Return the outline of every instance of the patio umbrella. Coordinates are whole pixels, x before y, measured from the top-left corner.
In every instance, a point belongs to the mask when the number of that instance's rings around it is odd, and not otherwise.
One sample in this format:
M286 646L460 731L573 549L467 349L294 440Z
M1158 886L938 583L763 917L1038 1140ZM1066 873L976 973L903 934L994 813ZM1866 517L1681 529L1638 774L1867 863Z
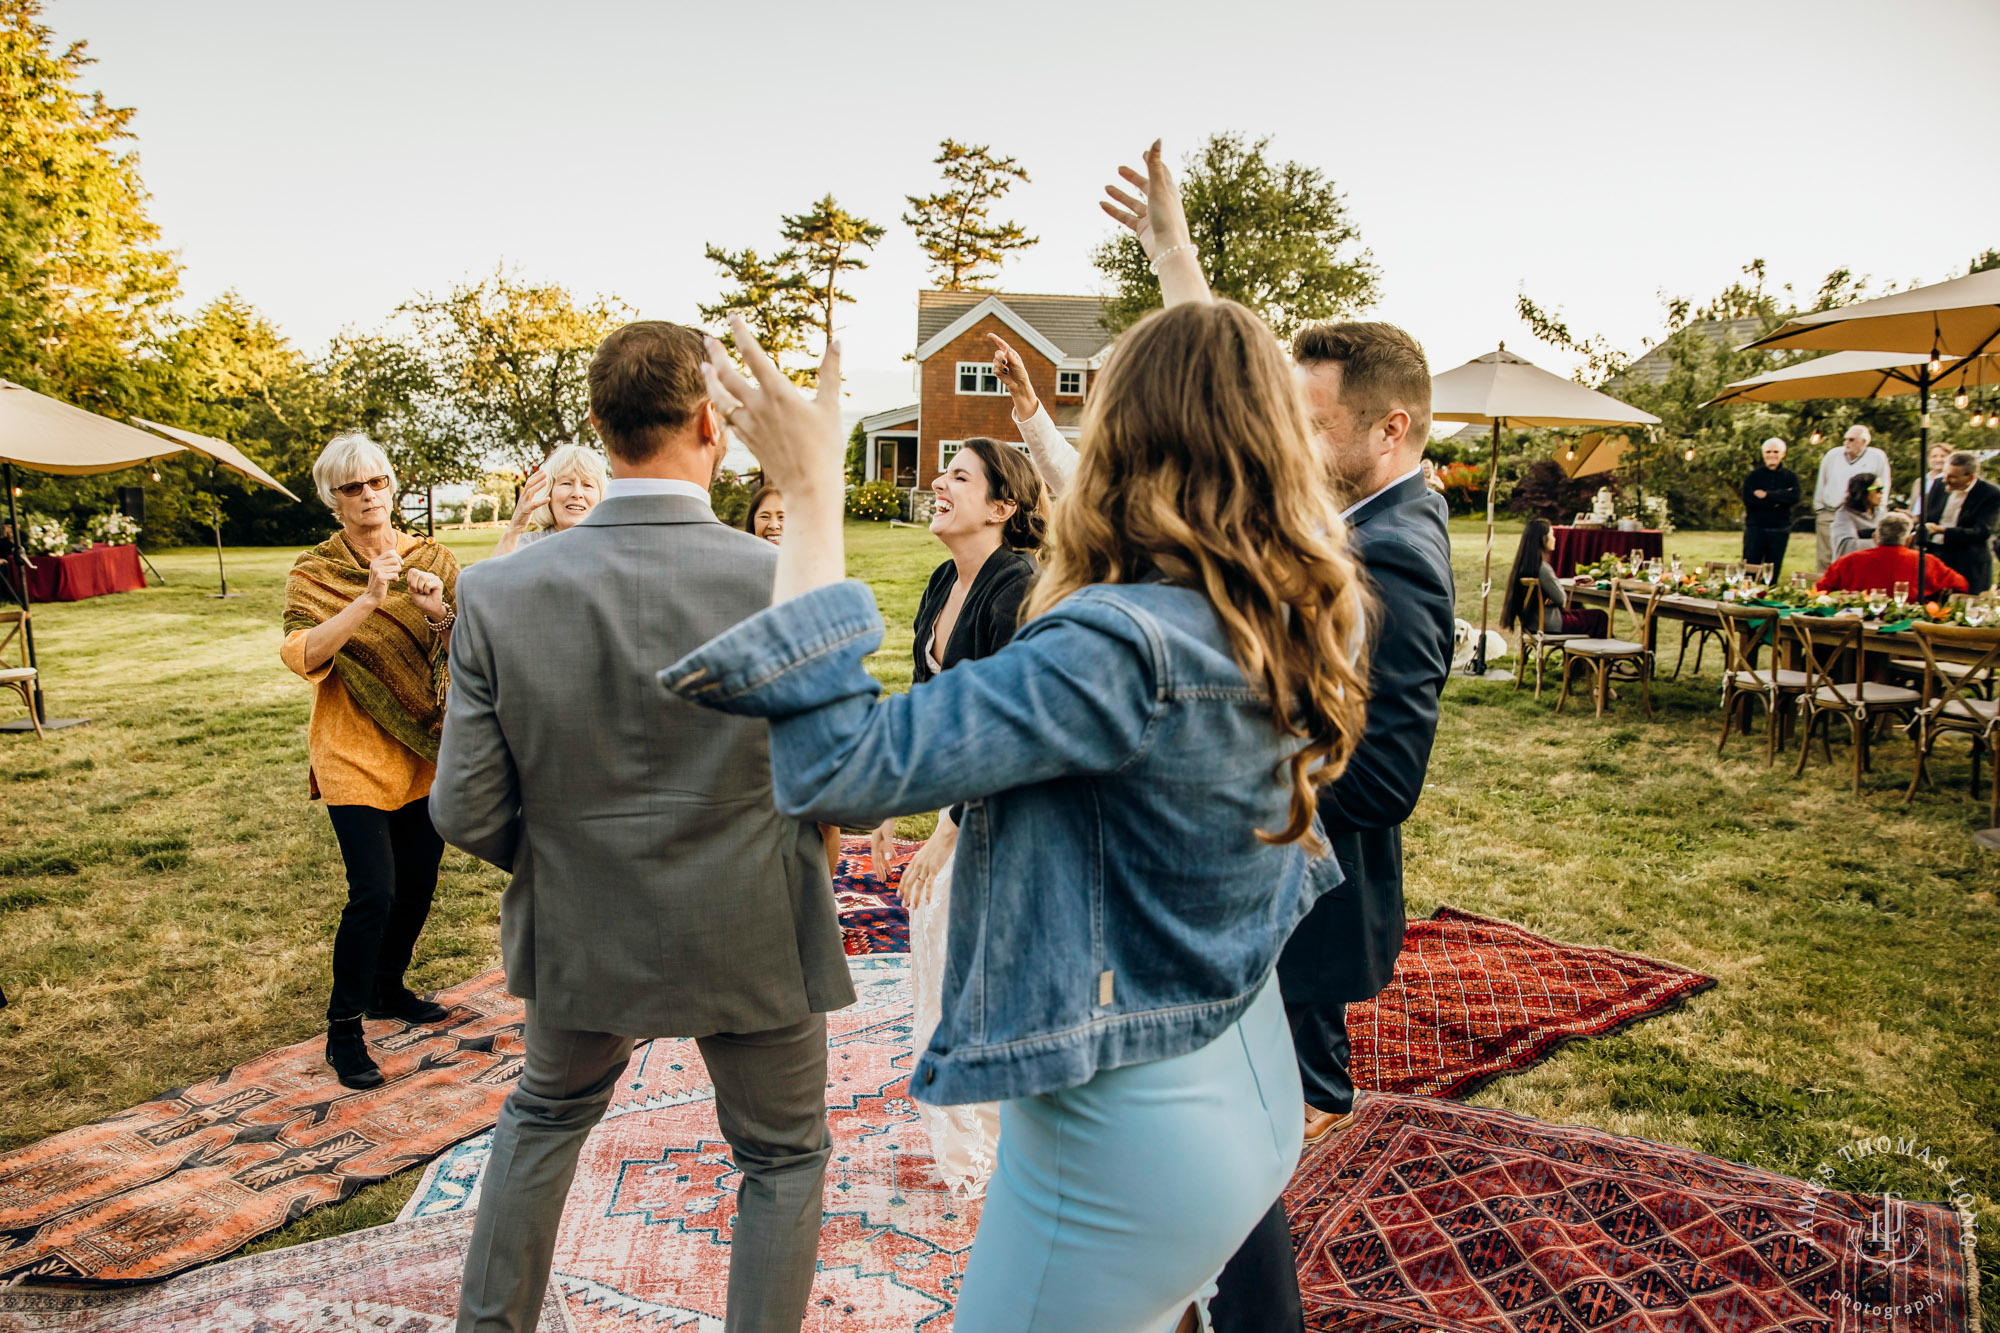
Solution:
M1502 342L1497 350L1434 378L1432 388L1432 419L1491 425L1491 443L1481 595L1482 601L1479 647L1471 668L1476 676L1486 671L1484 648L1489 613L1499 441L1502 428L1565 428L1595 425L1658 424L1658 417L1551 373L1506 350Z
M1914 475L1923 476L1929 441L1931 390L1946 374L1946 358L1983 358L1983 354L2000 349L2000 270L1990 270L1838 308L1797 316L1773 332L1744 346L1750 348L1899 352L1923 358L1914 372L1921 416ZM1919 555L1917 594L1921 597L1926 533L1920 521L1913 534Z
M300 499L234 446L224 441L178 428L135 417L138 424L207 457L210 461L211 515L217 553L220 590L214 597L225 598L240 594L229 594L223 560L219 521L219 501L214 493L217 467L225 468L275 490L297 503Z
M1752 401L1775 402L1815 399L1870 399L1919 393L1927 378L1931 389L1969 389L2000 380L2000 353L1989 352L1974 357L1938 357L1939 369L1932 374L1928 358L1899 352L1847 351L1833 353L1726 385L1721 393L1702 406Z
M31 598L18 550L24 534L15 502L14 466L63 475L85 475L116 471L182 452L181 445L4 380L0 380L0 472L4 477L9 518L16 534L15 579L21 606L29 610ZM38 674L33 693L33 706L45 730L77 725L88 719L48 719ZM37 666L31 623L24 627L29 666ZM31 723L0 723L0 731L28 730Z

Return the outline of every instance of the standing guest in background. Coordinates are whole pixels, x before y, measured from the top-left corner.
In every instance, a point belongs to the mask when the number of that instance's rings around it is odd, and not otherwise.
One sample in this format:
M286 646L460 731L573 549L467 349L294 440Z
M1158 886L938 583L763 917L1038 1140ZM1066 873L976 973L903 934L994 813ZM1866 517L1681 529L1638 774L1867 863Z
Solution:
M11 522L0 521L0 597L20 603L25 601L19 589L17 579L21 572L21 549Z
M1848 429L1841 444L1828 450L1820 461L1814 494L1816 546L1816 574L1821 574L1839 553L1834 547L1832 524L1848 499L1850 477L1862 472L1871 473L1887 495L1890 486L1889 462L1884 452L1871 444L1872 435L1868 427L1857 423Z
M1547 519L1530 519L1524 529L1503 598L1500 629L1526 628L1532 602L1525 581L1537 580L1542 592L1543 619L1538 632L1546 634L1579 634L1594 638L1607 638L1609 627L1606 611L1594 608L1574 608L1569 605L1568 590L1551 565L1555 547L1552 526Z
M1923 512L1929 545L1935 547L1940 558L1965 579L1971 592L1982 593L1993 587L1993 557L1991 543L2000 514L2000 488L1980 477L1980 463L1975 453L1962 451L1949 454L1944 479L1930 494Z
M1918 554L1907 545L1913 524L1911 516L1900 512L1886 514L1876 528L1876 542L1837 559L1815 585L1817 590L1862 592L1893 589L1898 582L1908 583L1914 591L1917 582ZM1968 591L1965 579L1935 556L1926 554L1922 558L1926 594Z
M577 444L558 446L526 483L511 520L492 554L499 557L574 526L601 500L609 477L604 458L596 450Z
M1792 526L1793 510L1802 497L1801 482L1795 473L1782 465L1788 447L1785 441L1775 437L1766 440L1761 449L1762 463L1747 474L1741 489L1745 513L1742 559L1749 564L1773 566L1771 581L1774 585L1781 577Z
M434 809L439 830L456 845L513 874L501 908L507 988L525 1000L524 1069L500 1110L466 1259L457 1323L460 1333L530 1333L542 1304L564 1202L585 1137L603 1115L638 1038L693 1037L714 1085L716 1116L740 1180L734 1196L725 1327L758 1331L800 1328L815 1270L828 1153L826 1013L855 1000L818 833L775 809L767 725L694 707L658 689L658 668L768 606L780 550L717 520L708 490L728 443L722 414L703 389L701 334L667 322L628 323L604 339L588 369L590 419L617 468L603 501L562 538L467 571Z
M1846 496L1830 527L1830 533L1835 559L1866 547L1873 541L1875 529L1885 511L1882 485L1872 473L1858 473L1848 478Z
M282 661L316 687L307 739L311 796L324 800L347 869L348 895L334 940L326 1058L345 1087L363 1089L381 1085L384 1076L366 1048L362 1017L435 1024L449 1016L446 1008L412 993L403 980L434 895L443 844L432 824L427 800L434 778L448 680L446 656L455 614L458 561L444 546L394 529L395 473L380 446L362 434L332 439L312 467L316 491L341 523L341 532L297 558L287 580Z
M782 545L785 510L783 494L776 487L766 484L753 493L744 516L743 530L774 545Z
M1913 486L1907 508L1912 515L1925 513L1929 497L1933 490L1942 486L1952 449L1946 443L1934 443L1928 451L1926 471Z

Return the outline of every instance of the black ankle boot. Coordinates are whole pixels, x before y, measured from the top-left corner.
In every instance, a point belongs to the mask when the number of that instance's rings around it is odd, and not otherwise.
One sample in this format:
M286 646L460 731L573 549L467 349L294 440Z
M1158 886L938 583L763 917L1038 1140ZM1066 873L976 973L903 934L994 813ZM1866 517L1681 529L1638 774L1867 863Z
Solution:
M449 1017L450 1011L445 1007L417 996L404 986L398 985L392 990L378 990L373 1001L365 1011L365 1017L373 1019L393 1019L414 1025L430 1025L442 1022Z
M363 1090L379 1086L384 1082L384 1076L366 1048L361 1018L355 1018L329 1021L325 1061L335 1070L339 1082L350 1089Z

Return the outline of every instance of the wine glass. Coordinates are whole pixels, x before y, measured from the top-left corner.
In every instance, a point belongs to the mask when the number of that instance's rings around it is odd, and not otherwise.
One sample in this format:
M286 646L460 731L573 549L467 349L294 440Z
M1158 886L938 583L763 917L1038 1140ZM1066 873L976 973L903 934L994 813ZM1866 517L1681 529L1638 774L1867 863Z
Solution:
M1672 574L1678 577L1682 572L1682 561L1678 553L1670 556L1668 567Z
M1909 605L1910 583L1906 581L1896 581L1894 585L1895 602L1900 605Z
M1866 606L1870 618L1879 620L1889 604L1889 594L1887 590L1878 588L1869 590L1866 596Z

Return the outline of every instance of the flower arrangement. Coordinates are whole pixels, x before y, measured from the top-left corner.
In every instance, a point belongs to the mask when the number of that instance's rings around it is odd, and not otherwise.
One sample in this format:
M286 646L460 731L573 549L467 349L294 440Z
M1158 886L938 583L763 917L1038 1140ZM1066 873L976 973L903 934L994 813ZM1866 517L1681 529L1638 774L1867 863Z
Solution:
M29 513L24 520L23 547L29 556L52 556L67 553L71 543L70 535L62 523L44 515Z
M120 511L111 511L91 517L86 529L91 541L112 545L128 545L136 543L140 529L138 522Z

